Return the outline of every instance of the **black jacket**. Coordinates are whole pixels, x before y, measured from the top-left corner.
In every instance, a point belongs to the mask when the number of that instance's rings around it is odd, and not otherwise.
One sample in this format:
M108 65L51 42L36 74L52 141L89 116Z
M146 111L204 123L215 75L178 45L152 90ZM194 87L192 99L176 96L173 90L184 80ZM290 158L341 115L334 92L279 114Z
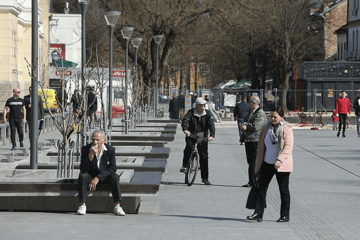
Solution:
M33 108L29 108L29 104L31 104L31 100L30 95L26 95L25 97L24 95L24 100L26 112L26 120L29 121L31 120L31 109ZM41 96L38 95L38 120L43 119L44 119L44 113L43 102Z
M95 110L97 110L97 99L95 95L91 92L88 95L87 106L89 110L97 111Z
M98 170L97 166L96 155L91 162L88 156L89 153L92 146L92 144L91 143L81 148L81 160L80 169L81 173L86 173L90 174L93 178L98 177L100 181L104 181L111 173L115 173L117 170L115 156L115 148L107 144L104 144L108 151L104 151L102 156L100 160L100 171Z
M241 103L237 103L234 109L234 118L241 119L245 119L248 115L250 111L249 104L247 102L243 101L239 102Z
M179 100L177 99L172 98L174 99L170 100L169 107L170 116L168 116L172 119L177 119L178 121L179 117L179 111L180 109Z
M358 102L359 98L358 96L355 100L353 105L355 109L355 115L358 116L359 116L360 112L359 100Z
M186 130L193 134L195 134L198 132L204 132L204 137L208 137L210 131L210 137L216 138L215 137L215 130L214 119L210 111L205 109L206 113L206 115L200 117L199 121L199 117L194 115L194 109L196 108L193 108L188 111L184 117L181 124L183 132L184 131Z

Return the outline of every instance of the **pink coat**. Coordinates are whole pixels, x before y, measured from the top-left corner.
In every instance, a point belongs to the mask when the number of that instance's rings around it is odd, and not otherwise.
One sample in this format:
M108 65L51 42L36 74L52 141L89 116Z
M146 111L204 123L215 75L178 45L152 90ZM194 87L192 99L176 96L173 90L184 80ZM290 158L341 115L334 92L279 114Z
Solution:
M294 141L293 133L291 124L285 121L284 125L280 131L279 136L279 142L280 150L277 159L282 162L278 172L293 172L293 159L292 152ZM268 129L271 123L271 122L262 128L259 136L257 156L255 164L255 173L259 173L264 157L266 149L264 142L265 137Z

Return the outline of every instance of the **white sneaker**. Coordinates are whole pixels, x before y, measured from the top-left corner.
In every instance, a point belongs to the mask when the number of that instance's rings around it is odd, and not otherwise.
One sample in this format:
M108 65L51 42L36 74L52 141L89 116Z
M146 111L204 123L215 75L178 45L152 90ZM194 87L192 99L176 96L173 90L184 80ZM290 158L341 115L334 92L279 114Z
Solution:
M77 213L79 215L85 215L86 213L86 205L81 205L83 206L79 206Z
M123 216L125 216L126 215L122 208L123 207L117 206L115 207L114 208L114 215Z

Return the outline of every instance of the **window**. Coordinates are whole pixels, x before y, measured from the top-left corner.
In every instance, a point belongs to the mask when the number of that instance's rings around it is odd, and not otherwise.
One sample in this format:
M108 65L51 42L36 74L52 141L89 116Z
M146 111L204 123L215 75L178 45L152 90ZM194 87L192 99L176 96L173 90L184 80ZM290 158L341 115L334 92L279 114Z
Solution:
M337 48L338 50L337 51L338 53L337 60L340 60L340 46L339 42Z
M199 64L198 67L198 72L200 76L206 76L208 73L207 64Z
M356 32L356 51L360 50L358 48L359 43L358 45L358 29Z

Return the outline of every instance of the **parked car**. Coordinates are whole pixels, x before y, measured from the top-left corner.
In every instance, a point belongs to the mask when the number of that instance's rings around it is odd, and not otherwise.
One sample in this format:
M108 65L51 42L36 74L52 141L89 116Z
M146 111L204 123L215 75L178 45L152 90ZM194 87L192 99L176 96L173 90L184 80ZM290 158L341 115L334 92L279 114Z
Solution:
M49 108L46 107L45 99L43 93L41 89L38 89L38 96L39 94L42 98L43 103L43 107L45 112L49 112L49 110L50 109L51 112L56 112L57 110L56 92L56 90L52 89L43 89L47 99L47 103Z
M168 95L159 93L158 96L159 98L159 102L169 102L170 101L170 97Z

